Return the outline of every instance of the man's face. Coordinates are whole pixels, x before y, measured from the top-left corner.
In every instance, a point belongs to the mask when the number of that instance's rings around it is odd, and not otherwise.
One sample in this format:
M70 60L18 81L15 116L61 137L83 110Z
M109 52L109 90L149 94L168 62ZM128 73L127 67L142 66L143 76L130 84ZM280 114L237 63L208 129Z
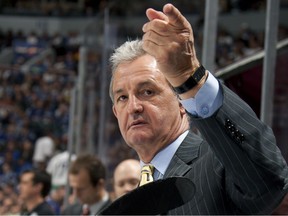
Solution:
M158 153L157 152L177 137L179 128L185 111L178 101L176 96L170 87L164 76L159 70L155 59L149 55L145 55L131 62L123 63L117 67L115 72L112 91L114 100L113 110L116 117L123 137L128 145L135 149L141 159L141 152L149 150L152 154Z
M90 205L95 203L99 196L99 189L98 185L94 186L93 185L88 174L87 170L83 169L77 174L69 174L69 183L73 190L73 193L75 193L75 195L79 200L82 204L86 204Z
M40 192L41 188L39 188L40 184L35 185L33 184L33 180L34 174L32 173L25 173L20 177L19 188L19 195L22 200L26 201L32 198L34 198L35 195L40 194Z
M114 190L116 198L118 198L131 191L137 187L139 183L140 179L140 175L141 171L140 164L136 164L135 166L134 164L130 166L121 167L115 171L114 178Z

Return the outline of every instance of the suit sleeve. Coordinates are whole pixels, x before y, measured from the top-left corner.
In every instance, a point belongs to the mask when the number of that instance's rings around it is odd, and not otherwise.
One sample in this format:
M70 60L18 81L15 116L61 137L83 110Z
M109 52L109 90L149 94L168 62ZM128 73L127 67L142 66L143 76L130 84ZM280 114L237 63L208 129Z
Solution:
M225 180L226 190L230 198L234 203L240 209L248 214L270 214L277 206L287 192L288 184L288 170L287 165L277 145L273 132L269 127L259 120L250 107L234 93L226 87L222 85L223 97L223 104L211 117L205 118L196 118L191 115L193 126L196 126L207 141L220 161L224 165L226 172Z

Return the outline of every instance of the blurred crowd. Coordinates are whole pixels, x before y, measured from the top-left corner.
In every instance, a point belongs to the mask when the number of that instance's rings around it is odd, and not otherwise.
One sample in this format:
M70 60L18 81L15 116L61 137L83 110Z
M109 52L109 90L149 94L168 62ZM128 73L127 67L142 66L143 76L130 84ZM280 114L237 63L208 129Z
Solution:
M71 90L76 82L79 53L79 47L83 40L82 35L77 32L71 32L67 35L58 34L50 35L46 32L41 35L32 32L26 36L20 31L16 32L8 31L3 33L0 28L0 52L6 48L13 48L15 41L25 41L32 44L36 44L40 41L44 41L47 48L51 48L53 53L37 61L24 70L22 67L29 58L19 55L15 55L10 63L0 65L0 188L0 215L11 215L20 213L21 200L19 202L18 191L19 175L25 170L36 167L39 169L46 170L51 158L67 151L68 139L69 111ZM253 31L247 24L242 24L237 34L232 34L222 27L218 29L215 65L215 69L221 68L261 50L264 45L264 32ZM125 158L136 158L136 154L124 145L115 120L112 116L108 121L105 134L108 148L106 168L112 171L118 163ZM111 1L85 1L84 11L74 11L77 14L89 14L98 13L105 4L110 3L114 9L115 15L130 15L131 11L140 12L134 3L135 10L125 10L122 1L116 4ZM238 10L258 9L263 7L263 1L259 0L249 1L250 5L244 3L248 1L227 1L222 1L222 11L230 12L237 5ZM94 52L88 55L88 69L94 73L95 84L96 88L100 88L99 73L101 66L101 55ZM39 11L45 15L69 15L73 10L60 8L58 1L46 1L54 5ZM14 9L20 7L30 11L34 1L19 1L2 1L2 5L10 6ZM288 28L284 26L279 26L278 41L288 37ZM194 37L199 50L202 45L202 37L200 33ZM96 101L95 110L98 111L100 101ZM186 13L199 13L199 11L188 11L188 7ZM149 6L149 2L141 1L143 5ZM190 4L192 1L183 1L183 3ZM287 1L282 1L283 5L287 5ZM60 10L55 10L58 4ZM99 114L95 112L96 120ZM160 1L158 5L164 5Z
M166 1L164 0L159 0L156 2L152 0L141 1L125 0L121 1L113 0L67 0L63 1L53 0L47 1L27 0L2 0L0 3L0 13L9 15L10 14L37 16L75 17L76 16L94 16L102 13L107 5L110 9L111 15L126 17L127 16L132 16L143 15L144 10L152 5L161 8ZM265 8L266 0L252 0L248 1L244 0L219 0L220 8L220 13L226 13L253 10L260 10ZM179 0L175 1L171 1L176 7L183 7L183 13L196 14L202 14L205 6L205 1L201 1ZM288 0L280 0L281 7L288 7ZM127 10L127 5L129 5L129 10Z
M59 156L67 150L68 139L69 115L69 109L71 97L71 90L75 85L76 81L78 61L79 57L80 35L73 32L66 36L59 34L52 36L44 35L37 35L32 32L28 35L25 35L20 32L8 32L0 35L0 51L6 48L13 48L14 52L11 62L4 64L0 64L0 180L0 215L19 213L20 203L18 195L18 191L19 175L24 171L32 168L36 168L42 170L49 170L48 166L54 156ZM111 118L111 121L107 121L108 150L109 162L107 166L111 171L119 161L126 158L136 157L135 155L128 147L124 145L117 127L115 119ZM28 68L23 67L30 56L17 54L15 47L16 41L20 41L30 44L36 44L40 41L45 41L47 49L52 49L51 54L46 55L45 58L40 58ZM98 75L100 61L99 54L91 52L88 56L88 70L96 73L95 80L98 90L100 88ZM98 120L99 101L96 99L95 110L95 116ZM82 142L88 140L83 137ZM53 195L57 195L53 189ZM37 53L34 57L38 58Z
M35 166L37 161L45 162L57 151L66 150L69 113L70 88L74 85L74 78L75 74L68 70L69 74L57 69L57 64L64 63L59 60L53 61L50 56L45 59L33 65L28 72L21 70L21 66L24 62L22 58L16 59L14 64L0 66L0 119L1 123L0 128L0 169L1 207L0 214L12 213L17 212L18 208L17 192L18 178L20 173ZM47 143L48 138L53 150L47 153L41 151L48 150L46 145L41 147L36 150L37 145L41 146L41 143Z

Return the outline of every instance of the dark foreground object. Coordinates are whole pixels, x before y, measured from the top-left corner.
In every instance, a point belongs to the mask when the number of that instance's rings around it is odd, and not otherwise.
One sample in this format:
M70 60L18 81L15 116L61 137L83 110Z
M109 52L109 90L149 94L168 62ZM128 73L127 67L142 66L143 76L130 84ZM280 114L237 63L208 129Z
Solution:
M100 213L100 215L155 215L162 214L170 210L180 206L191 200L194 196L195 192L195 187L194 183L190 180L186 178L182 177L169 177L171 178L163 179L159 180L142 186L132 191L116 200Z

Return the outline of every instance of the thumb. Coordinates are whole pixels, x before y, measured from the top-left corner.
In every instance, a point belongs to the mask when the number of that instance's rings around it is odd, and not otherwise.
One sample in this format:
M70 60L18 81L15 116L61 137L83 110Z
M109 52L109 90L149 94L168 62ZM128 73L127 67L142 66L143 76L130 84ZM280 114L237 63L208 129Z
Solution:
M164 5L163 10L164 14L168 17L170 24L174 26L181 27L179 28L185 27L185 23L188 22L181 13L176 7L169 3L169 4Z

